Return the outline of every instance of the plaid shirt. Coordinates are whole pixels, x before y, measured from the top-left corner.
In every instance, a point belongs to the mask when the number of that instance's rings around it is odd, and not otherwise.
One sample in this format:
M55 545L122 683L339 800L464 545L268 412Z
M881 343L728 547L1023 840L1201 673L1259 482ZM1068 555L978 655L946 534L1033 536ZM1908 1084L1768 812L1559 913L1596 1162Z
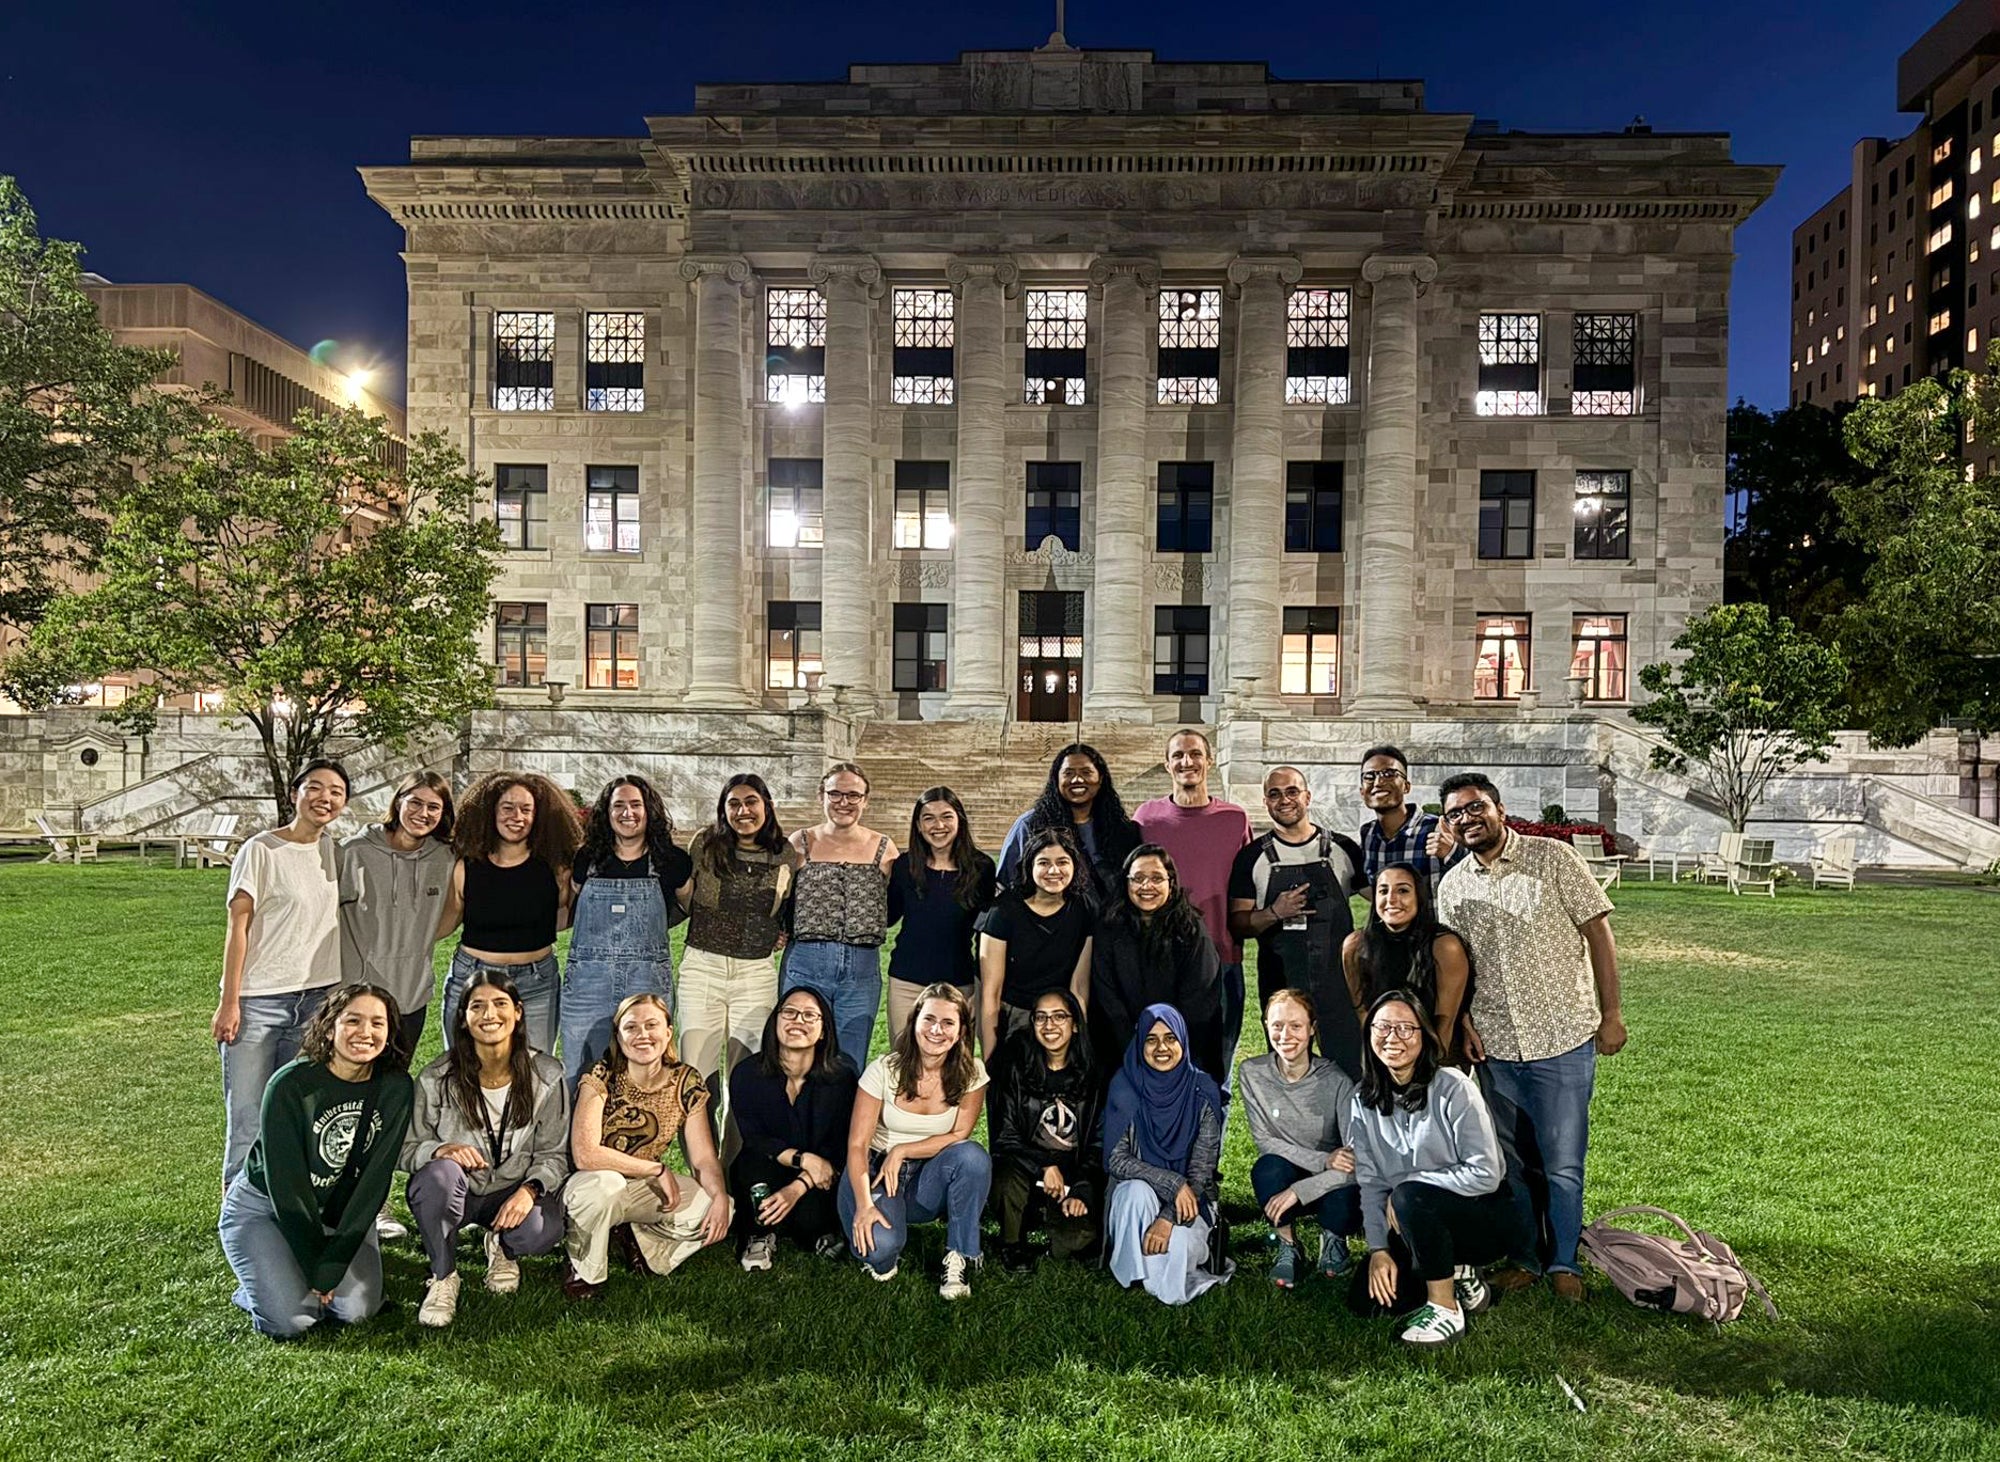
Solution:
M1384 837L1379 819L1371 818L1362 825L1363 876L1370 891L1383 868L1399 862L1409 863L1429 879L1432 893L1436 894L1442 874L1463 856L1463 845L1456 847L1448 858L1439 859L1426 852L1427 841L1440 822L1438 814L1422 812L1413 804L1407 804L1405 821L1395 838Z

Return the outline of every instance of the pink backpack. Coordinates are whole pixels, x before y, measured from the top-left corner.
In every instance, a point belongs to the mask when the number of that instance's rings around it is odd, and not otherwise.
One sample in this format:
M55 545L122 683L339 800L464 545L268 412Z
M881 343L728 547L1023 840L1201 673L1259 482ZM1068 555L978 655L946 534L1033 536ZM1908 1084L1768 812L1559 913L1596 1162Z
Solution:
M1666 1312L1688 1313L1718 1323L1738 1318L1748 1293L1754 1293L1773 1320L1779 1313L1760 1281L1744 1267L1728 1244L1711 1234L1695 1230L1676 1214L1645 1204L1612 1209L1590 1224L1581 1235L1580 1249L1632 1303ZM1661 1236L1613 1226L1610 1220L1633 1215L1647 1215L1664 1219L1680 1230L1685 1238Z

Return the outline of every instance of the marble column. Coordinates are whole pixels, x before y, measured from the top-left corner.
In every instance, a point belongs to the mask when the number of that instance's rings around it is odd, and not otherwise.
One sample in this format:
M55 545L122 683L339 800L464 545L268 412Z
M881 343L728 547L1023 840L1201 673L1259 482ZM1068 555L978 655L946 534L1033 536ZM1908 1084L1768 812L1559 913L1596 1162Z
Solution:
M817 257L809 266L809 279L824 292L827 309L827 395L823 421L824 546L821 557L822 648L827 696L836 707L858 715L871 714L878 703L873 540L875 471L873 456L875 303L883 293L881 266L871 257L838 255Z
M1244 696L1243 708L1269 712L1279 708L1282 564L1284 533L1284 383L1286 372L1287 289L1303 275L1299 260L1285 256L1243 256L1228 266L1227 278L1237 295L1236 359L1228 518L1227 664L1232 694Z
M749 458L747 387L744 372L744 304L754 279L748 263L738 257L683 259L679 270L695 291L695 381L693 418L692 543L703 568L697 592L692 593L691 675L685 700L696 707L748 707L753 700L745 674L747 552L744 504Z
M1152 635L1148 606L1148 508L1151 495L1145 444L1147 410L1157 392L1148 346L1157 322L1158 265L1137 259L1101 259L1090 272L1098 291L1100 350L1098 381L1098 428L1094 512L1090 663L1084 715L1093 720L1147 720L1152 715L1149 700Z
M1359 665L1348 712L1369 716L1400 717L1413 714L1417 689L1413 646L1416 623L1418 386L1417 290L1436 277L1437 265L1429 256L1380 254L1365 260L1361 276L1370 287L1369 347L1359 541L1357 638Z
M951 262L946 277L957 285L957 460L953 490L955 523L949 707L954 718L993 719L1004 717L1009 701L1009 677L1003 653L1008 637L1005 568L1008 487L1005 477L1005 405L1011 394L1003 350L1007 301L1018 295L1018 268L1006 260L966 259Z

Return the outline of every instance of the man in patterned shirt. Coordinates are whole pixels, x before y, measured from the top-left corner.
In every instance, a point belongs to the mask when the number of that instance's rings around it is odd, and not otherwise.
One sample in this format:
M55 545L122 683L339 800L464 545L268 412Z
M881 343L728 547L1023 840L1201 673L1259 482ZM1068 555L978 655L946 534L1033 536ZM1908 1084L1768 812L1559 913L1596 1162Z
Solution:
M1470 854L1447 871L1438 890L1438 918L1465 940L1477 975L1465 1030L1468 1053L1484 1065L1484 1087L1517 1178L1540 1173L1543 1182L1514 1184L1524 1231L1541 1234L1541 1254L1524 1255L1489 1281L1502 1291L1526 1287L1543 1268L1558 1296L1575 1302L1584 1296L1577 1260L1590 1104L1597 1055L1614 1055L1626 1042L1610 913L1613 908L1580 856L1568 844L1508 829L1495 784L1483 774L1467 771L1441 784L1443 818Z
M1383 868L1399 862L1409 863L1429 879L1434 896L1442 875L1463 853L1451 831L1436 814L1423 812L1407 798L1411 788L1407 758L1400 748L1389 744L1370 748L1361 760L1360 793L1364 805L1374 816L1362 825L1363 875L1370 893Z

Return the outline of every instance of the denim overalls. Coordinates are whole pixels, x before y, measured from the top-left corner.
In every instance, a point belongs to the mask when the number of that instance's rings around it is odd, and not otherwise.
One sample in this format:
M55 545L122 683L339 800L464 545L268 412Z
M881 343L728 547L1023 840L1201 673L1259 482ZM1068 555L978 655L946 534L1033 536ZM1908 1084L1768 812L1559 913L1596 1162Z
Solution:
M561 1008L561 1042L565 1077L573 1088L580 1075L605 1054L612 1038L612 1017L619 1003L629 995L645 992L658 994L671 1005L671 959L666 898L649 862L646 877L611 878L592 872L578 894Z

